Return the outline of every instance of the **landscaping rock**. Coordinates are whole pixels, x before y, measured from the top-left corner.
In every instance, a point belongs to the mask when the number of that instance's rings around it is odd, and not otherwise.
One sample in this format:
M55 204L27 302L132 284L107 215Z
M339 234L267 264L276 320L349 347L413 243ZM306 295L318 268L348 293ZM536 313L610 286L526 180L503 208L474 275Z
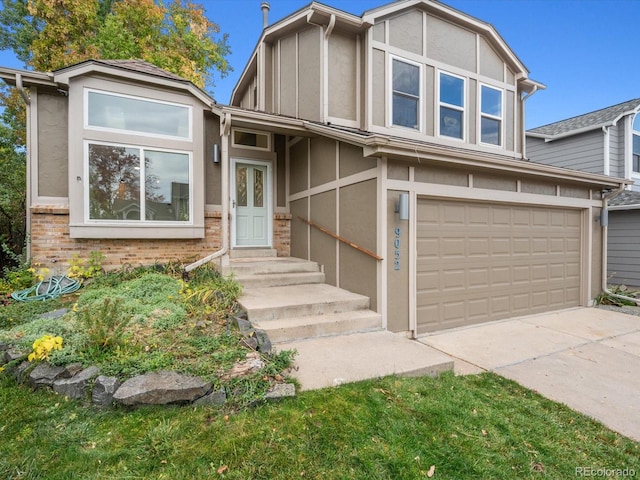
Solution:
M168 371L160 371L146 374L129 379L123 383L113 396L114 401L124 405L156 404L185 403L192 402L208 393L212 384L199 378Z
M83 367L81 363L73 363L66 366L65 369L69 377L73 377L83 370Z
M81 399L86 398L90 385L91 380L99 374L99 368L95 366L91 366L77 374L71 378L55 380L53 383L53 390L58 393L72 399Z
M8 363L22 358L26 358L27 356L28 355L24 353L10 348L5 351L3 356L4 360L4 363Z
M195 400L194 405L201 406L220 406L225 404L227 399L226 391L223 389L215 390L204 396Z
M252 336L248 337L245 337L242 342L249 348L253 350L257 350L258 348L258 339Z
M100 406L107 407L111 406L113 403L113 397L115 393L121 385L121 383L116 377L112 377L100 375L96 378L92 394L92 403Z
M29 361L24 361L8 369L7 371L16 381L21 383L26 380L28 370L32 365Z
M261 370L265 365L261 358L259 352L251 352L246 355L246 360L236 363L231 369L225 376L226 378L231 379L243 376Z
M247 320L241 316L234 316L233 319L233 324L238 328L241 333L251 333L253 330L252 323Z
M271 342L266 331L259 329L255 329L254 335L258 341L258 348L257 348L259 352L267 354L272 352L273 347Z
M46 362L38 364L29 375L29 383L33 388L47 387L51 387L56 380L69 377L64 367L57 366L53 366Z
M275 384L270 390L265 393L265 399L275 401L288 397L295 397L296 393L294 384Z

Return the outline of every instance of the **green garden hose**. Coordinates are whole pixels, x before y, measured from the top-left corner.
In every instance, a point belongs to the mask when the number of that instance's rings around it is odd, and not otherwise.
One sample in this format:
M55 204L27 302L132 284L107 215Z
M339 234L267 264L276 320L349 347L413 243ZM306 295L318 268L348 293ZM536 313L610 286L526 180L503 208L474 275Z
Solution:
M42 281L30 288L12 293L11 297L16 300L21 302L32 301L43 301L59 297L59 296L77 291L82 284L78 281L65 276L53 276L50 278Z

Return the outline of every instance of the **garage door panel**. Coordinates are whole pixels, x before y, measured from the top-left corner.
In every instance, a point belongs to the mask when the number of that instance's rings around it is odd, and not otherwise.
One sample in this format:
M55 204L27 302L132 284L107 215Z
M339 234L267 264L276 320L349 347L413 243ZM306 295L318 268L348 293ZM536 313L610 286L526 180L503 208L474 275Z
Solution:
M483 203L461 202L418 198L417 316L419 333L579 305L580 282L581 212L576 210ZM438 219L434 224L426 225L420 218Z

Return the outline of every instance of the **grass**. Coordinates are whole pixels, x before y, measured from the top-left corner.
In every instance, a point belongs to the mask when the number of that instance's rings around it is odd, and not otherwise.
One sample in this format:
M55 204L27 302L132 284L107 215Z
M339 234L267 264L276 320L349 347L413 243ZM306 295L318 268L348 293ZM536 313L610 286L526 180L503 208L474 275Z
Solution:
M245 479L410 479L427 478L431 466L435 466L434 479L576 478L576 467L627 468L640 472L640 445L559 404L550 401L506 379L487 373L480 376L401 379L394 377L349 384L335 388L302 393L298 397L275 404L265 404L228 416L210 407L148 407L135 410L102 410L69 402L47 391L32 392L0 377L0 403L4 414L0 431L0 477L8 479L189 479L212 478Z

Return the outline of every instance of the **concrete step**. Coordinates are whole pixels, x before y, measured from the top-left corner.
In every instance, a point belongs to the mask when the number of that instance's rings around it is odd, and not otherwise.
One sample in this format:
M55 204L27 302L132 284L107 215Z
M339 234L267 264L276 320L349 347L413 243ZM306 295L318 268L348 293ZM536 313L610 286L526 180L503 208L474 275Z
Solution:
M273 257L277 257L277 250L270 248L235 248L229 251L229 256L231 259L240 258L258 258Z
M336 335L350 334L358 332L381 331L382 315L370 310L357 310L347 312L319 315L285 318L255 322L254 326L266 331L271 341L277 344L305 339Z
M325 274L320 272L294 272L292 273L275 273L265 274L243 275L235 276L235 279L245 288L257 288L278 286L325 283Z
M267 257L261 258L249 257L247 258L241 258L231 259L229 265L222 267L222 273L226 275L233 273L236 277L260 274L281 273L310 272L318 272L319 268L316 262L309 261L292 257Z
M370 298L325 284L305 284L303 285L296 285L260 288L247 288L239 299L239 303L246 312L249 320L255 322L285 318L329 314L368 309Z

